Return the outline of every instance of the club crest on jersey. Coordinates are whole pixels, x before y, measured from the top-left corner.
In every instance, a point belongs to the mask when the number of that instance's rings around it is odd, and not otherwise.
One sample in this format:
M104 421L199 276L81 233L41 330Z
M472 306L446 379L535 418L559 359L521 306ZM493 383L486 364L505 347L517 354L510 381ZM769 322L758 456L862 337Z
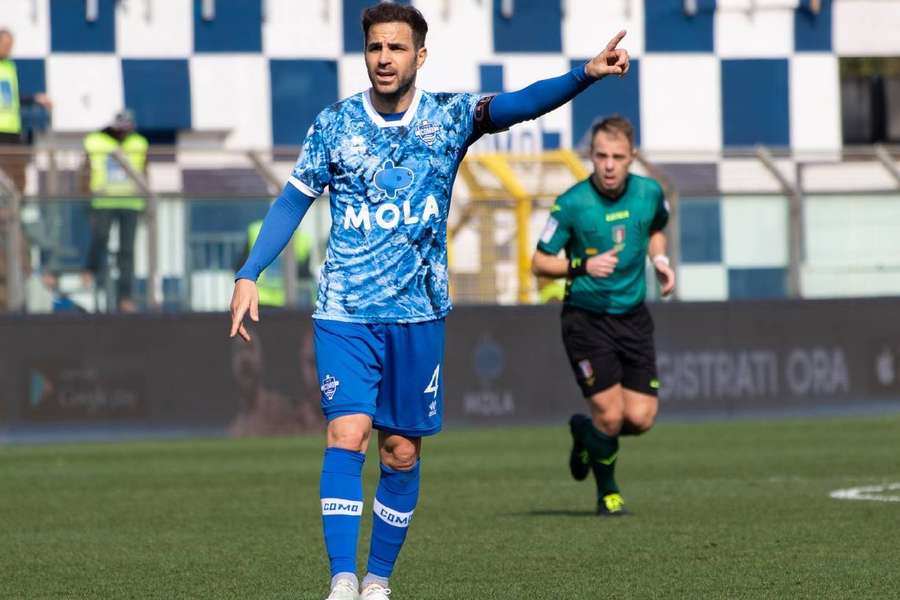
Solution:
M626 229L625 225L617 225L612 228L612 236L615 247L616 250L621 251L625 246L626 233Z
M336 393L337 389L340 384L339 380L327 373L322 382L321 389L322 393L326 396L329 401L332 400Z
M424 143L429 146L433 144L441 127L433 122L426 120L422 120L417 126L414 131L415 135Z
M390 199L396 198L397 192L410 186L415 178L412 170L405 167L396 167L393 161L388 160L376 174L373 179L374 185L380 190Z

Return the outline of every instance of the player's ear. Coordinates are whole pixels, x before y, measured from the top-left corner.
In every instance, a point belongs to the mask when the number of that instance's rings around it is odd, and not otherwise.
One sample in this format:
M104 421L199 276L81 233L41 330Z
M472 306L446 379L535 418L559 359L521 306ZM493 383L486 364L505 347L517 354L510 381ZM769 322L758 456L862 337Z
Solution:
M417 64L417 69L421 68L424 64L427 57L427 49L423 46L417 50L417 56L416 60Z

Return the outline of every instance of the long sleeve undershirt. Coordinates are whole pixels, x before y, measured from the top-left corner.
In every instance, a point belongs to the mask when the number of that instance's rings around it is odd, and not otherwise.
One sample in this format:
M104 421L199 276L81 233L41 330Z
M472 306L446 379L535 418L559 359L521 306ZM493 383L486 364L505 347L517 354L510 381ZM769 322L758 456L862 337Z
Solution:
M585 73L584 64L579 66L560 76L538 81L518 91L498 94L491 101L489 111L491 121L497 130L503 130L517 123L534 119L561 106L572 99L596 81Z
M255 281L263 270L275 259L289 242L292 236L314 199L302 193L289 182L270 208L263 222L259 235L245 263L236 275L236 279L249 279Z

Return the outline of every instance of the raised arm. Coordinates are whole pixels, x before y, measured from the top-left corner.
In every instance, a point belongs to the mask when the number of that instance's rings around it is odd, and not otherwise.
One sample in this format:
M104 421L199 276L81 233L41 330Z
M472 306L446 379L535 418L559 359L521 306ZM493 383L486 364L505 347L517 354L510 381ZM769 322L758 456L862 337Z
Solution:
M629 57L626 49L618 49L617 45L625 35L626 31L620 31L607 45L602 52L586 63L561 76L538 81L519 91L498 94L491 99L488 110L493 131L503 130L517 123L536 118L559 107L569 101L596 81L608 75L624 75L629 70Z
M249 343L250 337L243 323L243 319L248 312L252 321L258 321L258 291L255 283L257 278L281 252L288 243L314 199L299 191L292 183L288 183L265 217L259 235L245 263L236 274L236 280L231 305L232 324L230 338L238 334Z

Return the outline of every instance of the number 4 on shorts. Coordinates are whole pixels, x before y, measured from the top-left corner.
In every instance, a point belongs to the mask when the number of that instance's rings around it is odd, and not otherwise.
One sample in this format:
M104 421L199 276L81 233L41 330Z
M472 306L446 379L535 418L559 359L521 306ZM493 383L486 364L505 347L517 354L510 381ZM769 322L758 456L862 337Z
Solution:
M440 369L440 362L436 366L429 384L424 390L423 393L433 393L433 396L435 399L438 392L438 385Z

